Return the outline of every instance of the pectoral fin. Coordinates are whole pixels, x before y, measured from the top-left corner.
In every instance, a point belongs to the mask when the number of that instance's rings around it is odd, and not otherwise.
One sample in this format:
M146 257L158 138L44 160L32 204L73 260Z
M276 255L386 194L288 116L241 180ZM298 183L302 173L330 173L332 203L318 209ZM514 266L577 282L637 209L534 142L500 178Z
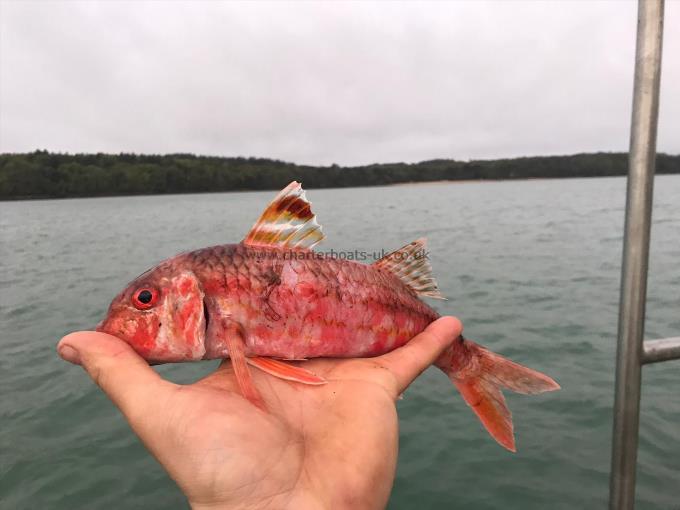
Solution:
M306 369L299 367L280 361L271 358L257 357L246 358L247 363L258 368L263 371L278 378L310 385L319 385L326 384L327 380Z
M259 392L255 386L247 363L247 359L245 355L245 345L242 336L233 328L229 328L228 332L225 336L229 354L239 388L243 396L252 403L261 409L266 411L266 406Z

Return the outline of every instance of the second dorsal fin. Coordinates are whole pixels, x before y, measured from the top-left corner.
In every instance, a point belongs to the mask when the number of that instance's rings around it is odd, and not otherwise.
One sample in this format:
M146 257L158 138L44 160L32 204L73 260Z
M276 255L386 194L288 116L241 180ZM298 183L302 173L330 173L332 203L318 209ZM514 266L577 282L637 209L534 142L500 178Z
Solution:
M419 295L439 299L446 299L440 292L438 288L437 283L432 274L432 269L427 257L426 250L426 238L421 238L385 256L373 264L377 267L388 270L396 276L406 285Z
M272 246L288 248L311 248L321 241L324 237L321 227L317 222L315 216L311 210L311 204L307 199L300 183L293 181L281 191L267 207L243 241L246 245L257 246Z

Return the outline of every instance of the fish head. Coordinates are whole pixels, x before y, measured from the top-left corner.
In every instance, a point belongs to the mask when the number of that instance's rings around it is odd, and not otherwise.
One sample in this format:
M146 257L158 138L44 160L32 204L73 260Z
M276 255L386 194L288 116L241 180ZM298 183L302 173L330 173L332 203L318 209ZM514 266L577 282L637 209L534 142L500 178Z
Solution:
M191 270L178 270L171 264L162 264L139 276L114 298L110 306L106 318L96 327L97 331L108 333L124 340L134 348L136 352L148 361L160 363L195 360L201 359L205 353L206 318L204 312L204 294L200 282Z

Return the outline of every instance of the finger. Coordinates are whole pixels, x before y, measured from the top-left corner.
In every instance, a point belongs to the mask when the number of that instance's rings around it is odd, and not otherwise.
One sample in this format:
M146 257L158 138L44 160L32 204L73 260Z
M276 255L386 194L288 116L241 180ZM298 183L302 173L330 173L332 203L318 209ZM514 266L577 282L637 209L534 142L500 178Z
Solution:
M435 361L460 335L462 331L462 324L456 317L442 317L432 323L423 331L403 346L376 359L381 365L390 370L397 380L397 393L402 393L411 383L417 377Z
M60 356L67 361L81 365L95 382L119 408L134 428L141 416L148 415L153 406L173 385L163 379L124 341L114 336L98 332L83 331L69 334L58 343L57 350Z

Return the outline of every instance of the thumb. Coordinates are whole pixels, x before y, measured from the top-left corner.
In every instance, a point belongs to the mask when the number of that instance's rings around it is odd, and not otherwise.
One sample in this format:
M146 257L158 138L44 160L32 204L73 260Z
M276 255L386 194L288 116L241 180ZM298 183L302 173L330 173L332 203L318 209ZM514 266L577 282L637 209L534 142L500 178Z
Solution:
M57 344L57 350L60 356L67 361L83 366L91 378L107 395L126 417L134 429L142 416L147 416L163 392L168 392L175 385L164 380L124 341L114 336L98 332L82 331L68 334Z
M446 316L438 319L429 325L424 331L417 335L406 344L386 354L376 358L381 365L389 369L395 377L397 384L397 394L401 393L449 347L460 335L462 331L461 321L454 317Z

